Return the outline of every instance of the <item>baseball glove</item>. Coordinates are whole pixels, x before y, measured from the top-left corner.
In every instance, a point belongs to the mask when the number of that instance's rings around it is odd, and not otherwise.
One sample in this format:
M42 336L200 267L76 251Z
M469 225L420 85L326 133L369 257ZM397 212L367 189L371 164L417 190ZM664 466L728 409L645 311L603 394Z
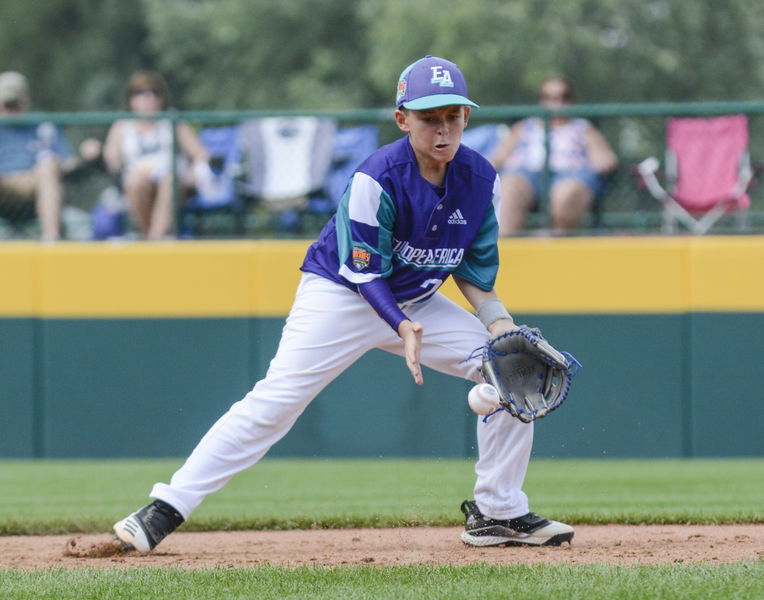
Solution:
M481 371L486 381L497 389L503 408L522 421L527 423L543 417L561 405L567 397L572 380L581 366L575 358L566 352L559 352L542 336L540 330L522 325L517 329L493 338L483 347Z

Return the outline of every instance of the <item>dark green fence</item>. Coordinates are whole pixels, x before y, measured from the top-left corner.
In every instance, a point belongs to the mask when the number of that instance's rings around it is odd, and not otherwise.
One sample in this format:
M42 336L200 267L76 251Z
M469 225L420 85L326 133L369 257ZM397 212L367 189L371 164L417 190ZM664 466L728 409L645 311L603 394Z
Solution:
M208 428L263 375L277 346L282 319L0 319L0 334L6 345L0 348L0 375L0 457L84 457L186 456ZM761 314L633 315L522 315L518 317L555 333L555 339L575 351L584 368L577 377L568 402L536 426L534 453L542 457L659 457L762 456L764 449L760 428L762 413L758 384L752 377L742 377L741 356L758 356L764 349ZM415 386L400 358L375 349L325 389L270 454L274 456L381 456L474 457L476 416L467 407L468 382L426 370L424 387ZM740 353L719 353L718 331L730 331Z

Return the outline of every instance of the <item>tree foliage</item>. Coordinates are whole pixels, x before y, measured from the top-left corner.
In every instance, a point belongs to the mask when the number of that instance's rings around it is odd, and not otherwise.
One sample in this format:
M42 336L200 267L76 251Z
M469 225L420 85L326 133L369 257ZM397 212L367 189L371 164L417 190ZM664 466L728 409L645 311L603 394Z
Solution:
M0 12L0 70L16 70L24 73L30 80L34 107L40 110L117 109L123 106L124 79L132 70L154 61L146 41L146 29L141 3L118 0L49 0L3 0Z
M173 93L173 105L183 109L211 109L350 108L391 106L398 75L404 66L426 54L441 55L459 63L467 75L472 95L483 105L535 103L538 84L547 75L562 73L574 80L583 102L745 100L760 99L764 80L764 4L750 0L729 0L723 3L676 0L474 0L468 3L457 0L223 0L48 0L4 0L0 25L0 70L22 70L32 81L35 107L44 110L122 109L124 82L136 68L154 68L166 75Z
M156 51L161 69L170 74L190 106L236 109L285 107L352 107L369 102L363 86L352 86L354 79L363 72L365 56L361 25L357 22L353 3L346 1L305 0L285 2L274 0L245 1L239 0L145 0L151 47Z

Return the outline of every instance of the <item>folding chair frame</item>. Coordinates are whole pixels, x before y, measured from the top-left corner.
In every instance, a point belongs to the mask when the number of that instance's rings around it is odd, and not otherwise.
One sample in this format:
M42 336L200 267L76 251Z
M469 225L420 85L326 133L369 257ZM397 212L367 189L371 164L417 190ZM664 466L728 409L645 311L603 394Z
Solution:
M741 156L737 181L728 198L720 201L700 216L696 217L681 204L666 188L670 189L675 186L679 176L677 158L671 149L667 149L665 164L666 186L662 185L658 178L659 162L656 157L649 157L637 165L637 171L650 194L663 205L663 232L672 233L677 230L677 222L681 223L694 234L706 234L723 215L735 210L739 229L744 230L748 223L748 210L739 206L738 201L751 187L755 173L751 165L749 152L745 152Z

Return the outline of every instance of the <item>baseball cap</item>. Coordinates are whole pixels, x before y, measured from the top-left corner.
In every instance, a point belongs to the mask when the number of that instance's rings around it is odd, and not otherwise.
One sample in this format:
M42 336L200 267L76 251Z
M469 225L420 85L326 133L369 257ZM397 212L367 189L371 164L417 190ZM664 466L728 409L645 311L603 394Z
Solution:
M29 97L29 88L27 80L22 74L14 71L8 71L0 74L0 104L7 104L24 100Z
M467 98L468 93L466 81L462 73L456 64L442 58L429 55L409 65L401 74L398 82L396 98L396 106L414 110L422 110L452 105L461 105L475 107L480 107Z

